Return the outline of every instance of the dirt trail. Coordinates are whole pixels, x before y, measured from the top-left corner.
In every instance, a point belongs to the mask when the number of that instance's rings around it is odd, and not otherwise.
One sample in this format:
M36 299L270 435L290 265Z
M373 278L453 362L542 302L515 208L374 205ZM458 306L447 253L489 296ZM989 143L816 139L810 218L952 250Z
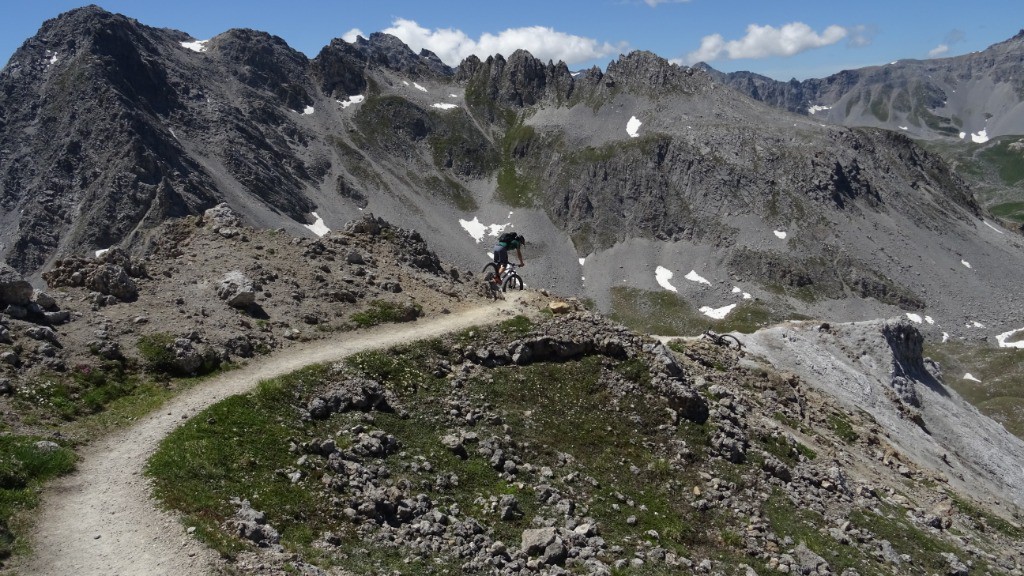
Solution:
M160 510L151 496L150 484L142 469L163 438L197 412L223 399L252 389L259 381L288 373L310 364L334 361L358 352L431 337L477 325L493 323L525 308L530 292L522 292L496 303L492 302L447 315L399 325L387 325L370 330L340 334L336 338L301 344L216 377L186 392L130 428L115 433L85 448L77 472L53 483L46 491L31 541L34 554L13 567L15 573L49 575L187 575L208 573L217 560L216 554L186 534L176 516Z

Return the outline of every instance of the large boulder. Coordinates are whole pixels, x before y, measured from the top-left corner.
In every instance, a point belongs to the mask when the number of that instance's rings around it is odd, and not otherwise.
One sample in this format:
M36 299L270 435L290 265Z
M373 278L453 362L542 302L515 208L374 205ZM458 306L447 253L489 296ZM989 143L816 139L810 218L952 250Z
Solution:
M0 262L0 305L4 304L9 305L24 306L28 305L31 299L33 291L31 284L22 277L21 274L4 262Z
M239 270L234 270L225 274L220 283L217 289L217 294L221 299L226 301L228 305L237 308L246 308L255 303L256 295L256 289L252 280Z

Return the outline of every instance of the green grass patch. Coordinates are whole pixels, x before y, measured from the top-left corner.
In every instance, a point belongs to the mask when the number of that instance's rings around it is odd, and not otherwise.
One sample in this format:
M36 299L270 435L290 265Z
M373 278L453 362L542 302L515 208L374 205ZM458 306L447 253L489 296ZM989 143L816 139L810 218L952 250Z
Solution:
M415 320L422 313L422 308L419 304L411 303L400 303L382 300L374 300L369 303L368 309L352 314L350 318L357 326L364 328L386 323L397 323Z
M870 564L866 563L860 552L855 547L841 544L826 533L820 532L819 527L826 524L825 519L818 513L812 510L795 506L781 491L775 491L765 504L763 511L773 532L780 538L789 537L795 543L803 542L808 548L826 560L832 572L838 574L849 568L853 568L862 574L874 574L878 571L870 569Z
M101 412L109 405L119 399L136 393L143 382L137 375L127 372L121 363L109 362L102 365L81 364L74 367L69 374L44 374L26 382L17 389L16 403L27 416L39 422L67 422Z
M938 538L923 531L907 520L900 509L886 505L881 506L882 515L869 510L855 509L850 514L849 519L857 527L868 530L877 538L889 541L896 553L910 555L915 571L922 573L945 573L948 569L948 563L940 554L945 553L958 553L957 549Z
M938 362L942 371L944 384L952 388L960 395L986 415L1003 424L1006 429L1020 438L1024 438L1024 413L1020 409L1024 404L1024 350L1013 348L998 348L987 344L950 341L945 343L937 342L926 342L924 354ZM971 373L980 383L962 379L965 373Z
M1019 148L1015 149L1009 148L1014 139L1001 139L993 145L985 147L979 154L980 158L996 168L1003 183L1010 186L1018 184L1024 180L1024 152Z
M853 428L849 421L837 414L833 414L828 417L828 422L831 429L843 440L848 443L854 442L858 439L858 435Z
M534 128L525 124L524 116L517 116L507 129L501 142L501 160L498 168L496 197L501 201L510 206L524 208L533 206L537 183L527 174L520 171L519 164L517 160L523 156L536 136Z
M532 330L534 326L533 322L527 317L522 315L518 315L499 324L499 330L508 337L513 339L525 336Z
M956 494L951 492L950 496L961 513L970 517L975 521L983 522L988 528L993 529L1014 540L1018 541L1024 541L1024 530L1019 525L1015 525L979 506Z
M76 458L73 450L62 446L55 448L36 445L44 438L25 436L0 436L0 560L6 559L17 550L24 550L25 543L15 535L21 531L15 518L18 514L35 508L38 504L39 489L46 481L58 476L69 473L74 469Z
M797 317L797 315L777 312L762 302L741 302L722 320L713 319L701 313L678 295L665 291L649 291L625 287L613 287L611 291L611 318L637 331L668 336L697 336L709 328L721 333L728 332L751 333L762 327Z
M471 193L457 181L448 176L441 177L435 176L428 176L425 181L425 187L429 190L454 206L458 209L465 212L478 210L478 206Z
M229 398L203 411L167 437L147 465L146 473L153 478L155 495L167 506L185 513L187 525L196 526L200 537L222 554L231 557L245 546L241 542L223 533L219 526L236 511L230 501L236 497L249 500L254 508L270 513L269 522L281 533L283 541L299 546L308 545L314 536L334 528L339 523L317 512L322 503L308 489L294 484L274 471L292 466L297 456L288 451L288 438L308 433L327 432L328 423L319 423L324 430L316 429L315 423L307 426L295 417L281 417L294 414L296 398L308 392L325 377L325 367L311 367L285 377L262 382L253 393Z
M1024 202L1018 202L1007 202L995 205L990 207L990 212L995 216L1016 222L1024 223Z

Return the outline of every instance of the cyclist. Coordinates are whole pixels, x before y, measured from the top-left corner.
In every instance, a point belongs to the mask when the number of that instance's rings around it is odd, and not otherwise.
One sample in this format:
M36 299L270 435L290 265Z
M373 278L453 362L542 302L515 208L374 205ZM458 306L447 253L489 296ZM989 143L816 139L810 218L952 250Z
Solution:
M512 232L508 232L501 235L493 249L493 257L494 261L497 266L497 274L493 277L492 282L495 286L500 285L502 275L508 263L508 249L514 248L519 261L519 266L526 266L522 256L521 247L527 243L523 235Z

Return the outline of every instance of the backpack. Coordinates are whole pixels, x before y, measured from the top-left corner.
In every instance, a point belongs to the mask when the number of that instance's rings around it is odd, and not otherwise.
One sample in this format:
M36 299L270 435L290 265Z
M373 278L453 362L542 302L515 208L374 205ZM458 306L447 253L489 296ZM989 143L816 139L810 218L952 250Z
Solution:
M498 242L506 246L506 247L510 247L510 244L516 241L518 235L514 232L505 232L498 237Z

